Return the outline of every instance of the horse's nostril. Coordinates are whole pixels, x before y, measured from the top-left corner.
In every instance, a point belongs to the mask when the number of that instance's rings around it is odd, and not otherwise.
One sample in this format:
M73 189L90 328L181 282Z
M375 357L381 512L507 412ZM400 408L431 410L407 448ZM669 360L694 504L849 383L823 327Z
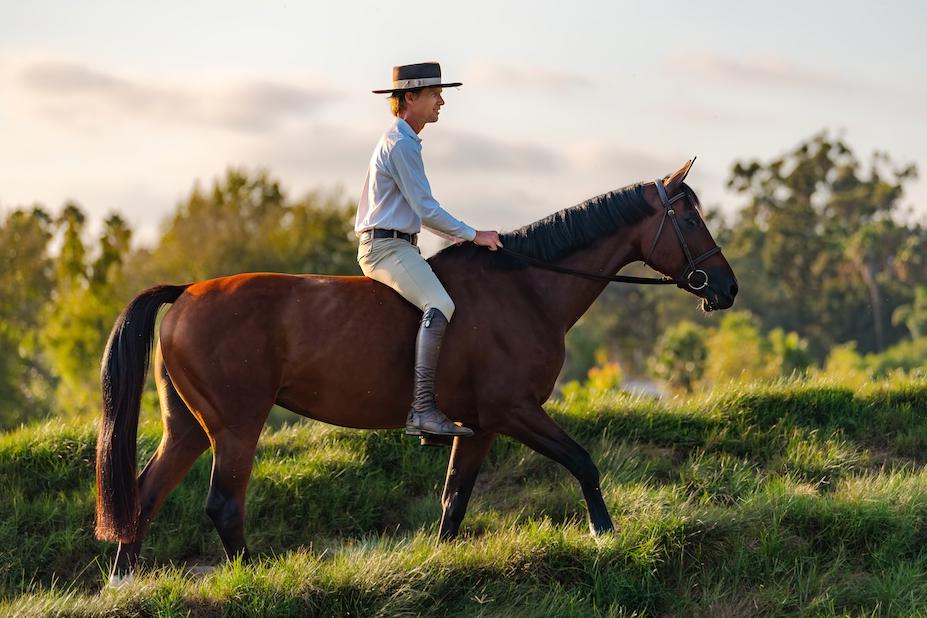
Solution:
M736 282L731 284L730 290L729 294L732 299L735 297L738 292L738 286Z

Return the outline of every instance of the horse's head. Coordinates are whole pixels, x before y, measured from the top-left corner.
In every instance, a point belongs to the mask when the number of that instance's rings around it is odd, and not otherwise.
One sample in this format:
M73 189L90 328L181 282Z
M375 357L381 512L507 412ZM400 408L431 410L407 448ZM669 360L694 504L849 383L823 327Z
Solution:
M656 213L641 225L641 249L645 263L663 274L676 280L678 286L703 299L702 308L706 311L731 308L738 290L737 280L730 266L707 228L701 214L698 198L684 181L693 163L693 158L670 176L645 185L645 198L656 207Z

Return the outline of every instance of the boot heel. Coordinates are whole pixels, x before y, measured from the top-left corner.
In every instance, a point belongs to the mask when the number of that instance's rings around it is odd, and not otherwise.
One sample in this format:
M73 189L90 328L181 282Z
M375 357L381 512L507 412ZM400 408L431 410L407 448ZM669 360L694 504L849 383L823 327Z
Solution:
M453 444L453 437L449 436L427 435L423 433L420 437L420 446L439 447L451 447Z

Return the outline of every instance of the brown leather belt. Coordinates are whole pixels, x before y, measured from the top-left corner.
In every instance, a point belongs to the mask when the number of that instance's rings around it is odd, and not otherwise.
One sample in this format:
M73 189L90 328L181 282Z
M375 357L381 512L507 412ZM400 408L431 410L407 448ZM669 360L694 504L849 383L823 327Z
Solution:
M406 241L413 245L417 245L417 234L411 234L389 229L375 228L374 229L365 231L361 233L360 238L362 241L372 238L398 238Z

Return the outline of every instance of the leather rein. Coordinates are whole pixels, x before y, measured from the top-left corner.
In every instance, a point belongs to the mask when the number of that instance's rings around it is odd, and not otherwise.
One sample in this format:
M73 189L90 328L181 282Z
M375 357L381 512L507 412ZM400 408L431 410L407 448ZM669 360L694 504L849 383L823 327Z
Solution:
M648 265L653 253L660 238L667 219L671 222L687 260L687 266L680 276L659 278L618 275L604 275L587 271L583 271L557 265L501 247L498 251L533 266L548 270L606 282L617 282L650 285L660 285L675 284L681 287L687 286L693 290L701 290L709 284L708 274L697 266L710 257L721 252L721 247L716 244L713 248L694 258L684 237L672 206L675 202L686 197L688 191L684 190L671 198L668 196L662 179L658 179L654 182L664 210L663 216L644 263ZM702 278L693 281L694 275Z

